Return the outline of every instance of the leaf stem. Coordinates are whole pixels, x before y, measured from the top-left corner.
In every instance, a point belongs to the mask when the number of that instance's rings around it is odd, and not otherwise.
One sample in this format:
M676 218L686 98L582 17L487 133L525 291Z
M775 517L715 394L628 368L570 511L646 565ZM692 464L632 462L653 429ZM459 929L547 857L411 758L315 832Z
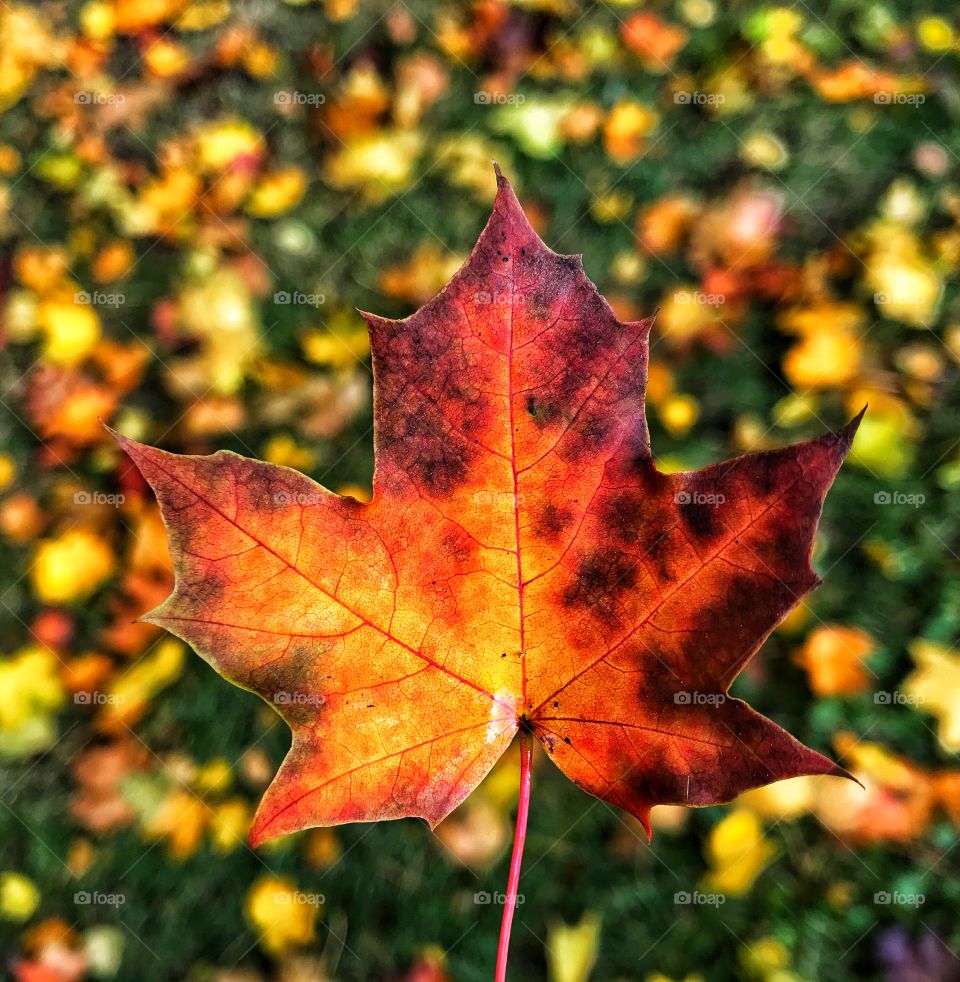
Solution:
M505 982L506 978L509 944L514 913L517 905L517 897L530 803L531 785L532 735L525 727L520 728L520 781L518 809L506 896L503 910L497 956L495 982Z

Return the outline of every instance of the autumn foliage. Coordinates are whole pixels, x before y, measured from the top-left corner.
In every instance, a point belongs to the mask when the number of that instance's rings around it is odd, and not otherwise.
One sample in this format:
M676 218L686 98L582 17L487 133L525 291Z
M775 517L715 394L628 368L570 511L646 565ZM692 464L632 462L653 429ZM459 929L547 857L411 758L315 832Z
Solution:
M946 5L509 0L365 2L350 0L9 0L0 6L0 804L0 952L16 982L194 978L210 982L474 982L489 975L521 797L522 743L533 743L530 817L512 943L512 976L558 982L950 980L957 974L960 799L960 631L956 569L960 540L960 213L956 152L960 26ZM233 678L248 668L265 699L225 682L147 612L184 616L187 559L214 593L237 529L179 559L179 590L156 495L104 426L207 467L222 507L227 449L282 469L244 488L279 555L290 558L289 514L347 530L313 540L308 574L370 620L368 627L252 549L231 606L218 638L190 637ZM503 265L491 285L444 288L468 258L498 191L492 159L509 175L531 227L559 253L577 253L619 324L588 287L570 294L584 323L559 322L515 362L516 389L536 383L532 404L508 402L502 382L505 308L532 295ZM450 803L520 729L481 783L431 834L417 821L321 826L249 847L257 807L291 746L282 711L304 741L316 721L324 745L301 762L328 777L408 748L351 776L356 812L427 813L450 787ZM751 788L718 807L653 806L652 835L613 799L645 816L644 799L692 800L812 759L765 723L795 753L726 764L738 740L722 724L755 709L843 767L860 783L812 773ZM652 312L642 409L625 395L644 378L611 375L576 420L577 372L601 374ZM830 431L869 405L813 535L821 468L791 455L829 456ZM711 557L766 492L750 475L766 459L783 504ZM618 474L627 419L646 418L654 464ZM257 662L267 629L302 637L297 669ZM814 582L810 564L825 582L794 605L728 690L721 672L757 647L769 624ZM442 310L456 294L489 348L465 345L464 312ZM511 410L519 469L556 450L513 480L504 457ZM377 374L377 497L371 498L374 366ZM328 804L317 791L294 819L323 821ZM296 791L296 782L271 789L257 823ZM415 452L437 450L430 493ZM675 499L703 467L701 497ZM498 700L426 664L423 653ZM718 748L690 739L712 724ZM317 496L283 504L288 486ZM586 795L556 765L608 800ZM712 893L718 905L677 900Z

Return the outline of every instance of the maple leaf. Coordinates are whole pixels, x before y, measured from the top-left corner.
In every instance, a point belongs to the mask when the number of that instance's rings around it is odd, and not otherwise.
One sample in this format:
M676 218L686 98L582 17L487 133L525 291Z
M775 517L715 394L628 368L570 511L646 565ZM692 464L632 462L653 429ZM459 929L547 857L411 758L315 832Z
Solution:
M798 775L846 772L726 692L734 679L785 613L819 582L809 563L823 498L850 446L859 418L839 431L788 448L749 455L689 473L663 474L654 466L643 412L650 320L621 323L584 273L580 257L555 254L535 235L500 169L494 210L469 260L438 296L403 321L367 315L375 376L374 498L367 504L333 494L299 472L224 452L205 457L177 455L118 438L158 495L177 571L173 594L147 618L189 642L220 674L268 700L292 729L292 747L259 807L250 835L253 844L311 826L419 815L434 827L470 793L519 732L533 734L561 770L589 793L629 810L647 826L654 804L705 805L727 801L747 789Z

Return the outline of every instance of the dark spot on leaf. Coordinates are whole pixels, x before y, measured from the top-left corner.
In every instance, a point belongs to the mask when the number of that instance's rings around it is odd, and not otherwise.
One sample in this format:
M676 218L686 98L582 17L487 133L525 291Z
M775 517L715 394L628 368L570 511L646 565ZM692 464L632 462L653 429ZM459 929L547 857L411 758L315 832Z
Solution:
M441 540L443 555L450 558L460 567L465 566L474 554L477 548L475 540L467 533L458 527L449 527L445 532Z
M610 418L608 409L595 406L581 413L571 428L571 432L579 435L580 439L576 452L581 455L595 454L602 449L607 438L614 430L614 421Z
M292 645L284 657L273 664L254 669L247 678L237 678L241 682L256 690L289 722L300 724L315 722L326 701L320 693L314 669L319 659L323 657L330 644L301 641Z
M604 501L600 508L600 517L603 524L608 529L623 543L629 545L634 545L638 542L642 502L642 498L630 492L617 492Z
M666 582L671 582L675 580L676 576L671 567L672 551L670 545L670 533L666 530L652 532L647 542L643 544L643 552L657 567L659 578Z
M686 531L695 539L700 541L712 538L721 530L717 515L717 505L699 502L695 499L679 504L679 514Z
M539 398L532 394L528 394L525 405L528 413L538 427L542 428L550 424L559 418L560 414L556 404L545 399Z
M750 466L738 468L747 471L745 475L750 481L760 496L766 497L775 491L778 483L778 472L777 461L774 455L764 454L749 461Z
M571 509L548 502L541 510L535 521L534 528L534 533L538 538L551 542L555 541L563 531L571 525L575 517Z
M610 601L636 585L637 577L637 566L634 558L613 549L590 554L582 559L575 579L564 592L564 600L568 606L584 606L589 608L602 604L606 607Z

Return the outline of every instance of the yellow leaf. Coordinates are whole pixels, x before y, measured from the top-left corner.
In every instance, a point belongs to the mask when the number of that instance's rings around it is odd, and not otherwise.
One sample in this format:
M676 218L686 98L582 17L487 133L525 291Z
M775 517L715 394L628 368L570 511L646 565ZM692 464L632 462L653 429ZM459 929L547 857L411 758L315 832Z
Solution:
M550 927L546 944L550 982L586 982L595 963L599 944L601 922L599 914L588 910L577 925L557 923Z
M7 921L22 922L28 920L38 907L40 900L40 893L36 885L29 879L21 874L10 871L0 872L0 918Z
M260 944L269 954L280 955L292 947L310 943L314 937L314 926L319 905L311 901L318 899L315 895L300 893L293 882L286 878L265 876L257 880L248 893L245 908L246 917L260 936Z
M737 896L748 892L759 875L776 854L775 848L766 841L762 823L756 814L745 809L739 808L732 811L713 828L707 846L707 857L711 867L704 883L711 889L720 893Z
M215 848L220 852L226 854L245 844L254 813L243 799L235 798L216 806L210 821L211 837Z
M178 678L182 668L186 650L182 643L171 637L167 637L156 645L151 652L143 657L112 684L109 690L109 698L103 709L100 719L102 725L109 729L116 722L131 723L140 717L155 694Z
M47 360L64 365L75 365L84 360L93 350L100 339L101 333L100 317L91 305L61 300L43 300L37 308L37 323L45 335L44 356Z
M278 216L296 206L303 197L307 185L306 176L300 168L291 167L264 175L254 189L245 205L245 210L254 217L267 218Z
M352 138L326 161L325 178L334 188L349 189L354 188L362 190L367 199L372 202L385 200L395 192L407 187L412 180L414 164L423 147L423 138L419 133L412 131L393 132L383 131L372 135L368 134Z
M939 722L938 738L943 749L949 753L960 752L960 655L945 647L926 640L917 640L910 647L910 653L917 668L904 682L904 694L924 711L936 716Z
M93 531L77 527L69 530L57 538L43 540L37 547L30 573L32 588L37 598L46 603L68 603L85 597L103 583L114 571L115 557L108 543Z

